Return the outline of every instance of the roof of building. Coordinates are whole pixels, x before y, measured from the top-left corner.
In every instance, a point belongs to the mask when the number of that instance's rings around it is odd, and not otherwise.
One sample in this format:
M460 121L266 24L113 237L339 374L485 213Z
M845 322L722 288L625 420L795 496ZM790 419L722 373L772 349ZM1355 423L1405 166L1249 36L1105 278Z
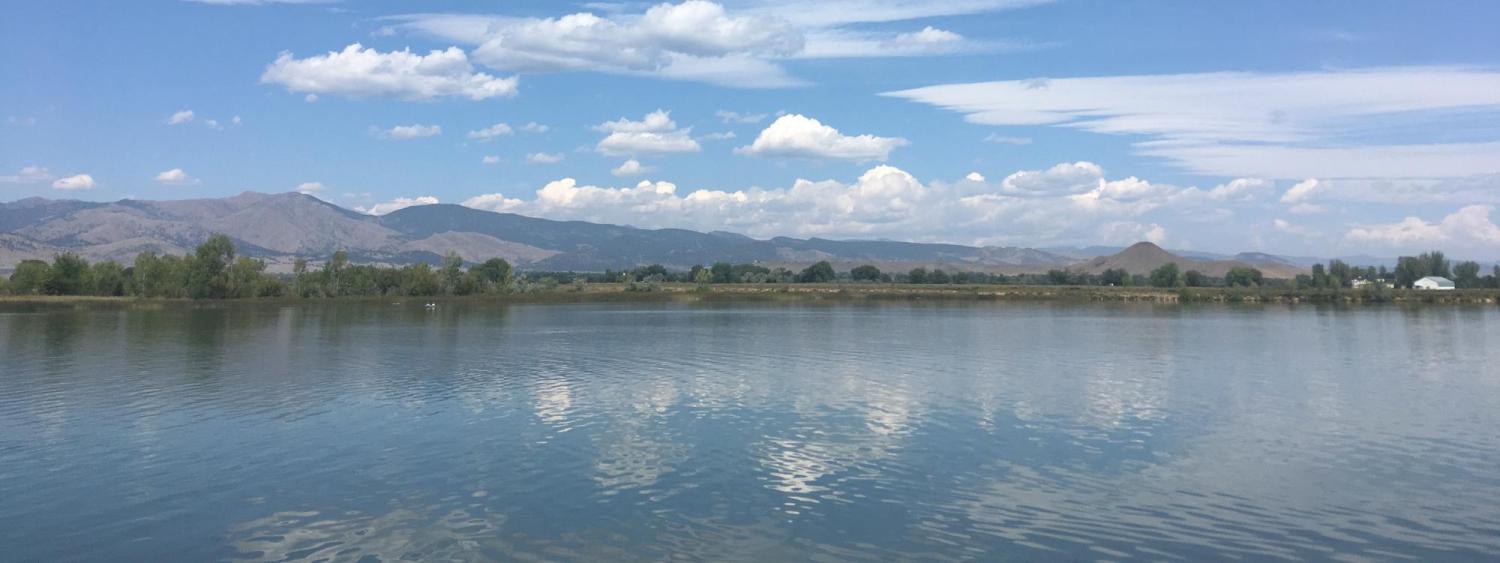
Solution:
M1417 282L1428 281L1435 283L1438 287L1450 287L1454 286L1454 282L1448 278L1437 276L1429 276L1419 279Z

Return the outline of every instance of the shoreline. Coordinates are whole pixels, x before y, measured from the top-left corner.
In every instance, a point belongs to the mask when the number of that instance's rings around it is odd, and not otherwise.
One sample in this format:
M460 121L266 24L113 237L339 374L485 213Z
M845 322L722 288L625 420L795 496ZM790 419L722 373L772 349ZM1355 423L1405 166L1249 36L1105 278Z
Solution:
M695 284L663 283L646 290L628 289L622 284L589 284L581 290L568 286L532 292L459 296L360 296L325 298L172 299L129 297L71 296L0 296L0 307L11 305L98 306L164 306L176 304L200 306L275 305L338 303L436 303L487 302L527 304L612 302L749 301L809 300L818 301L1036 301L1091 302L1324 304L1405 304L1500 305L1500 290L1488 289L1441 291L1419 290L1296 290L1268 288L1166 288L1137 287L869 284L718 284L702 286Z

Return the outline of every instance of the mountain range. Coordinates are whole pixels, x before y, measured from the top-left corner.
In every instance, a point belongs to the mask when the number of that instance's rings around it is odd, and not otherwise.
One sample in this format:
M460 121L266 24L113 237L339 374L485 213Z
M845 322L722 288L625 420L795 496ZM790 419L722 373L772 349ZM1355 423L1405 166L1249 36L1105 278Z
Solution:
M215 232L229 235L242 253L267 260L273 271L286 271L297 257L318 261L343 248L355 262L394 264L437 262L450 250L472 261L501 257L526 270L595 271L659 264L678 270L718 261L794 267L826 259L842 270L867 262L896 271L922 266L1002 273L1037 273L1060 267L1095 272L1112 267L1143 274L1169 261L1216 276L1236 265L1253 265L1272 277L1291 277L1302 271L1302 265L1270 255L1247 253L1229 257L1176 255L1147 242L1127 248L1044 249L866 240L803 239L779 237L763 240L725 232L700 232L681 229L648 229L574 221L558 221L443 204L412 206L379 217L361 214L301 193L245 193L228 198L155 201L133 200L102 202L32 198L0 204L0 270L8 270L23 259L48 259L57 252L74 252L92 260L112 260L127 264L140 252L184 254Z

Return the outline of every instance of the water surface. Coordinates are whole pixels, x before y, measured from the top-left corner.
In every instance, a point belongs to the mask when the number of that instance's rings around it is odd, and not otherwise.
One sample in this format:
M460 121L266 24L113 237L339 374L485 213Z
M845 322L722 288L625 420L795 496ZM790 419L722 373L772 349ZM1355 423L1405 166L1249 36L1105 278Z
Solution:
M430 312L412 303L105 310L5 309L0 321L0 560L345 560L458 559L647 560L1048 559L1171 560L1494 560L1500 553L1500 311L1492 307L1353 308L1042 304L724 305L650 304L513 306L456 302Z

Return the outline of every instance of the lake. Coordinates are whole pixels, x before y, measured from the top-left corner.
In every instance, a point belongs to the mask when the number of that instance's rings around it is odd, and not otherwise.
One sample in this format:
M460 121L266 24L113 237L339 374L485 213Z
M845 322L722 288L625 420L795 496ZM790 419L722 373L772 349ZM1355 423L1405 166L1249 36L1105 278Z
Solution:
M1134 560L1493 560L1500 556L1500 307L1202 306L1044 303L644 304L511 305L476 302L443 303L434 311L413 302L92 309L7 307L0 314L0 557L15 561L289 559L366 561L421 560Z

